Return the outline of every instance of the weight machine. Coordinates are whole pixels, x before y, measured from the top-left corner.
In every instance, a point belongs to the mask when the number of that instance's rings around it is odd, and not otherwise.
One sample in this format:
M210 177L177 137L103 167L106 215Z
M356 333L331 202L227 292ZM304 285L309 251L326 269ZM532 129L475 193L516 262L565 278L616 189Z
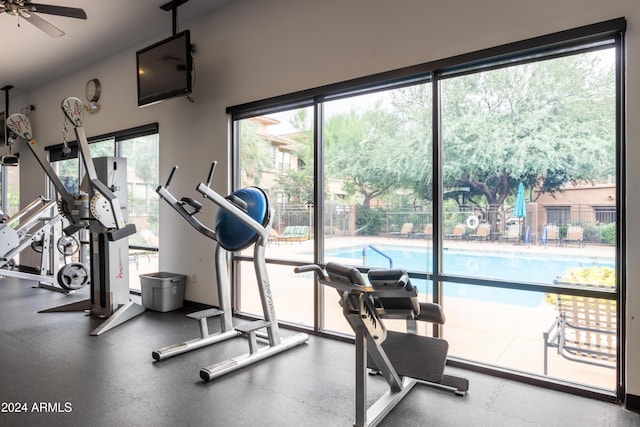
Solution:
M63 217L57 210L56 201L39 197L0 226L0 275L38 281L37 287L65 293L69 293L81 288L87 284L89 280L88 270L83 264L67 262L69 257L77 251L79 244L73 236L62 236L60 231ZM35 251L40 253L40 264L38 273L15 269L14 257L29 246ZM61 269L59 265L58 251L65 256L65 264Z
M200 369L200 377L206 382L304 343L309 339L308 334L300 333L281 339L265 263L265 250L271 225L272 213L266 193L258 187L249 187L238 190L225 198L210 188L216 164L213 162L206 183L199 183L196 190L219 207L214 230L204 225L196 217L202 208L202 204L194 199L185 197L178 201L168 190L178 167L174 166L165 186L159 185L156 192L190 224L200 233L217 242L215 253L215 268L219 303L220 307L203 310L186 316L199 321L200 337L195 339L167 346L152 352L152 357L158 361L200 348L244 335L249 339L249 353ZM254 264L257 282L263 309L264 319L234 326L232 322L231 289L228 268L228 252L242 250L254 244ZM221 333L209 334L207 324L208 317L219 317L221 324ZM257 337L268 340L268 345L258 348ZM261 329L266 329L267 335L257 333Z
M76 194L70 194L49 163L44 150L39 147L32 135L31 124L24 114L13 114L7 120L7 127L25 141L54 186L58 194L58 210L70 222L63 232L69 236L79 230L88 228L90 232L90 278L91 290L89 299L41 311L46 312L79 311L89 310L91 314L107 319L90 334L99 335L144 312L144 308L130 300L128 273L128 236L136 232L135 224L127 224L118 198L115 193L122 187L126 188L126 168L125 159L103 158L102 181L99 179L97 170L89 151L88 143L83 126L83 104L78 98L68 97L63 100L61 106L65 116L65 129L67 120L73 125L86 173L83 191ZM113 184L108 186L104 183L116 170L120 176L125 173L124 183L119 185Z
M444 315L439 304L419 302L417 289L412 286L406 271L399 269L369 270L367 284L357 268L331 262L324 267L314 264L296 267L295 273L314 272L321 284L335 288L338 292L344 315L355 333L356 355L356 427L375 426L419 383L452 389L457 395L465 395L468 389L468 379L444 374L449 343L442 339L417 335L417 321L444 324ZM368 369L383 376L389 386L389 390L367 409L367 381ZM407 321L407 333L387 331L382 319L403 319Z

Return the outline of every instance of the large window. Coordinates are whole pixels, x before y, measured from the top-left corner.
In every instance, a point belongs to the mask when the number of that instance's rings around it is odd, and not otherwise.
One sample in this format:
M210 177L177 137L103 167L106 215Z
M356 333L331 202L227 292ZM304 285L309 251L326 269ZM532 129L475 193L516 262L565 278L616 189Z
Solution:
M282 251L293 251L295 259L313 262L314 245L313 166L313 110L309 108L287 110L267 117L261 116L238 121L235 127L237 136L240 142L241 174L240 178L242 187L257 185L267 192L273 211L271 236L266 252L268 258L290 258ZM301 281L293 274L290 266L268 264L268 274L272 282L272 290L279 321L314 327L314 287L312 281ZM250 259L240 263L240 283L237 300L240 310L251 313L262 313L262 309L251 259L252 252L250 247L243 254ZM290 166L304 163L305 168L297 169ZM298 233L292 236L294 230Z
M595 217L596 223L601 224L608 224L615 223L616 217L616 211L615 207L608 206L604 207L594 207Z
M0 215L14 216L19 210L19 164L9 166L4 166L0 167ZM0 110L0 144L8 145L8 137L7 133L5 112ZM12 146L9 144L9 153L12 153ZM7 91L4 96L9 96Z
M20 193L20 184L19 186L20 179L19 174L20 168L19 164L14 166L1 166L1 172L0 189L2 196L1 205L1 209L4 214L8 216L14 216L20 209L20 201L19 197Z
M547 218L547 222L550 224L563 225L563 226L571 222L571 206L555 206L546 208Z
M105 157L123 157L127 159L127 177L128 201L120 204L126 206L127 222L136 225L137 233L129 237L130 252L129 256L130 272L129 277L131 289L140 290L139 274L154 272L158 270L159 224L158 220L159 216L158 198L154 190L159 180L158 172L159 144L157 125L156 124L89 138L89 150L92 158ZM77 193L85 172L79 157L76 142L71 142L69 153L64 152L61 147L51 147L49 156L53 167L67 189L72 193ZM81 237L81 242L89 240Z
M391 266L408 269L424 300L442 303L448 321L441 330L424 329L449 340L451 360L546 381L574 384L576 390L596 390L604 396L615 396L621 379L619 333L621 277L620 219L625 216L620 201L622 129L622 65L621 38L625 20L614 20L536 39L297 94L229 108L234 120L235 186L257 185L266 188L276 211L267 257L278 318L328 334L352 334L341 314L335 293L320 288L311 275L294 276L293 266L308 262L338 261L366 269ZM260 316L256 290L249 281L251 252L235 256L240 278L236 283L238 310ZM289 226L304 232L301 238L284 238ZM287 163L300 165L300 169L284 168L285 153L292 153ZM594 206L605 196L608 200L606 212Z

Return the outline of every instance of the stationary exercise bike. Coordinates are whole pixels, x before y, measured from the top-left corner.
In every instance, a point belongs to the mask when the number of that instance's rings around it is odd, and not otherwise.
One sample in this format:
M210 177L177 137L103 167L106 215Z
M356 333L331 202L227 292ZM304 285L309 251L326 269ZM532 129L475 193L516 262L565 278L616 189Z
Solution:
M313 264L294 268L295 273L314 272L321 284L335 288L338 292L344 315L355 333L356 355L356 427L375 426L419 383L450 389L458 395L465 395L468 389L468 379L444 374L449 343L442 339L417 335L417 321L444 324L444 315L439 304L419 302L417 290L411 283L407 272L401 269L390 269L370 270L367 277L368 283L356 268L331 262L324 266ZM381 374L389 385L389 390L367 409L367 374ZM406 319L408 333L388 331L382 319Z
M209 187L217 164L213 162L206 183L199 183L196 190L218 207L214 230L206 226L195 217L202 209L202 203L186 196L178 200L168 191L178 167L174 167L165 186L159 185L156 192L190 224L200 233L217 242L215 253L215 265L219 304L219 308L208 309L192 313L186 316L199 321L200 337L187 341L167 346L152 352L152 357L158 361L213 344L244 335L249 339L249 353L200 369L200 376L203 380L208 381L304 343L309 339L307 334L299 333L287 338L281 338L277 321L265 260L265 247L268 241L272 213L266 193L258 187L241 188L225 198ZM232 313L228 267L228 252L240 251L254 244L254 263L257 282L262 304L264 319L234 326L232 322ZM221 333L209 334L206 320L211 317L219 317L221 324ZM268 345L259 348L257 341L257 337L267 339ZM266 329L266 336L257 332L262 329Z

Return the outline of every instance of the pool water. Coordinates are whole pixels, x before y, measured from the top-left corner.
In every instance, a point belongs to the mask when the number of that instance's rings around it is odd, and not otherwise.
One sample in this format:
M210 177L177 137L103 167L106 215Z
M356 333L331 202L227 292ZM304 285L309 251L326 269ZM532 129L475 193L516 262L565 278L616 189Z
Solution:
M581 259L577 257L555 258L522 254L510 254L506 255L445 250L443 254L443 270L445 274L491 279L547 284L551 284L569 268L586 267L594 265L614 267L613 262L604 262L586 257ZM461 284L447 282L443 287L445 296L528 307L537 307L543 302L545 294L541 292L526 291ZM366 253L365 265L372 267L389 268L389 259L375 251L377 250L393 260L393 267L419 272L432 271L432 261L431 252L421 248L401 248L397 246L377 246L373 249L367 248ZM354 265L363 265L363 247L351 247L326 252L326 258ZM431 281L412 279L412 283L417 286L421 294L431 294Z

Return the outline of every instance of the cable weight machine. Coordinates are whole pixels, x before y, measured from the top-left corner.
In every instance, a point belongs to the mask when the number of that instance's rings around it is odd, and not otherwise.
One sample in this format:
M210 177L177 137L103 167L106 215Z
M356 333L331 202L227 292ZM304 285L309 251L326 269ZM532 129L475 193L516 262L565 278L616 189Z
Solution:
M83 104L78 98L69 97L62 100L61 107L65 116L65 127L67 119L73 126L86 173L81 192L74 194L70 194L49 163L46 154L33 137L31 125L27 117L20 113L11 115L7 120L7 127L18 136L26 141L29 148L57 191L59 212L68 220L69 224L63 231L69 236L82 229L88 229L90 233L90 278L91 290L89 299L43 310L41 312L89 311L93 315L106 319L99 327L92 331L90 335L99 335L144 312L144 308L130 300L128 269L128 237L136 232L135 224L127 224L118 198L115 193L119 186L126 189L126 159L112 158L101 158L102 171L105 176L116 171L125 177L121 185L113 184L109 186L99 179L96 167L90 153L86 136L83 126Z
M89 283L89 273L87 268L81 263L70 262L69 258L77 252L79 245L74 236L61 236L61 227L63 216L57 211L56 200L49 200L41 196L33 201L24 208L0 225L0 275L35 281L39 283L35 287L65 293L70 293L81 288ZM15 265L14 258L27 248L30 248L40 255L40 264L38 268L34 268ZM58 253L64 256L65 264L59 268L59 257Z

